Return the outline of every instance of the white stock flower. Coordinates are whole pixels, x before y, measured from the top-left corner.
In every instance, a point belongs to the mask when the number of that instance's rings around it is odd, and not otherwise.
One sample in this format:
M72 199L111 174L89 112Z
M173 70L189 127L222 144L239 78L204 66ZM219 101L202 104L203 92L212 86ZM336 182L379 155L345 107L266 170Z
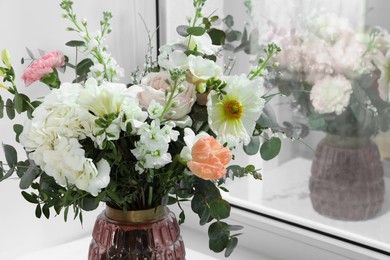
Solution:
M160 48L161 53L158 57L158 64L163 68L167 70L170 70L174 68L179 68L184 70L188 68L188 58L186 54L183 51L179 50L172 50L170 46L165 48Z
M374 58L374 62L380 71L380 76L378 80L377 79L378 86L378 90L380 98L384 101L388 101L389 100L390 90L390 51L388 52L387 52L385 56L381 53L377 53Z
M221 50L221 46L213 45L210 36L206 33L200 36L193 36L195 35L188 36L184 39L183 44L187 46L191 50L195 50L195 49L199 52L203 53L207 55L214 55L219 51Z
M221 76L222 72L222 68L217 65L214 61L207 59L205 59L199 56L190 55L189 57L189 61L188 63L189 69L192 75L192 82L195 82L201 80L201 81L205 81L211 78Z
M211 91L208 97L207 108L209 117L208 120L211 130L216 134L221 143L227 142L229 146L233 146L242 140L245 145L249 143L252 134L257 120L261 114L265 104L265 100L261 97L265 91L262 80L256 79L251 81L244 75L227 77L225 81L227 85L224 89L227 94L220 99L218 94L215 90Z
M316 111L321 114L332 113L339 115L343 112L348 105L350 100L351 95L353 91L352 87L351 82L341 75L339 75L334 77L328 76L316 82L312 88L310 95L310 99L315 110Z
M152 100L147 109L149 116L149 118L154 119L158 119L161 115L163 111L164 107L158 103L154 100Z

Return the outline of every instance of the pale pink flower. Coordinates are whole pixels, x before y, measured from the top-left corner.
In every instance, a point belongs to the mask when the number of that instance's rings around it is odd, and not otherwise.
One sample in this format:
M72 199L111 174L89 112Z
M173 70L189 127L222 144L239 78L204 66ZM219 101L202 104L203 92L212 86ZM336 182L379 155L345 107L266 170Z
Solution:
M164 72L152 73L145 76L141 81L140 87L144 89L137 95L141 105L146 108L150 105L153 100L163 106L165 105L165 92L168 91L169 92L171 87L168 85L167 80L173 85L169 72L162 71ZM190 112L193 105L196 100L196 95L195 86L187 82L182 82L181 84L184 89L184 91L177 95L174 100L178 105L168 111L173 113L173 115L165 117L174 120L180 119L187 115Z
M232 158L231 152L228 148L221 145L215 138L211 136L207 136L200 139L193 145L191 155L192 153L192 160L187 163L187 165L193 174L205 180L216 180L222 178L226 173L226 167Z
M30 65L24 72L22 76L22 78L26 86L30 85L34 82L39 80L48 74L52 73L54 68L57 68L65 65L65 59L63 54L59 51L54 51L44 55L30 64Z

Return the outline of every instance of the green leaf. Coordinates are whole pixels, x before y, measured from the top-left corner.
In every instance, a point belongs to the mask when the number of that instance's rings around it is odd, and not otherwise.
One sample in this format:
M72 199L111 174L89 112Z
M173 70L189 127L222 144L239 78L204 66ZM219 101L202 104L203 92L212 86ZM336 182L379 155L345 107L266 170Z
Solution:
M69 42L65 43L66 46L73 47L77 47L84 46L85 44L85 42L84 41L74 40L70 40L72 41L67 41Z
M187 29L190 27L186 25L181 25L176 28L177 33L181 36L186 37L189 35L187 31Z
M35 212L35 216L38 218L41 218L42 212L40 204L37 204Z
M277 137L272 137L261 145L260 151L261 157L265 160L270 160L277 156L279 154L281 147L281 140Z
M14 124L13 127L13 129L16 134L15 138L18 143L19 141L20 134L23 132L23 126L19 124Z
M224 256L227 257L229 257L234 250L238 243L238 238L236 237L232 237L228 242L226 248Z
M40 202L37 199L37 198L30 194L24 191L21 192L21 193L24 198L29 202L34 204L38 204Z
M76 66L76 71L77 75L86 75L89 71L90 73L90 68L93 64L92 60L87 58L79 62Z
M31 50L30 49L26 47L26 50L28 54L31 59L35 59L33 54Z
M202 196L198 194L195 194L192 199L191 202L191 207L194 212L197 213L200 219L200 225L203 225L207 223L209 219L210 215L209 207L208 206L205 197Z
M226 36L227 41L229 42L238 41L242 35L243 34L239 31L229 31Z
M9 166L10 167L14 167L17 163L17 153L14 147L10 145L4 144L3 145L3 149L5 153L6 160Z
M6 111L8 118L12 120L13 119L15 118L15 112L14 105L11 99L7 99L6 104Z
M54 68L52 73L47 74L39 80L42 82L52 88L59 88L61 84L61 82L59 78L57 69Z
M80 223L83 224L83 215L81 211L80 210L79 217Z
M49 207L46 203L42 208L42 211L44 215L48 220L50 216L50 212Z
M196 36L200 36L204 34L207 31L202 27L190 27L186 29L186 32L190 35Z
M66 206L64 212L64 220L66 223L67 219L69 210L69 206Z
M234 20L232 15L227 15L223 20L225 24L229 27L232 27L234 24Z
M15 93L14 100L15 109L18 114L20 114L23 110L23 100L22 96L19 93Z
M251 136L251 137L250 141L248 145L244 145L243 148L243 149L247 155L254 155L258 153L260 146L260 137L258 136Z
M209 202L210 212L212 218L219 220L224 219L229 217L231 208L230 204L226 201L221 198L217 198L219 199L215 199Z
M179 225L183 224L185 221L185 215L184 211L181 211L179 215Z
M209 242L209 247L212 251L217 252L221 252L226 248L229 241L229 234L226 230L228 225L226 223L222 222L215 222L210 225L208 230Z
M85 196L81 201L81 208L86 211L91 211L97 208L99 204L99 200L92 196Z
M39 171L37 167L33 164L30 164L27 170L23 175L21 178L19 185L20 189L25 189L29 188L32 183L36 177L39 173Z
M0 119L4 117L4 101L0 95Z
M14 167L13 167L9 169L5 175L0 178L0 182L6 179L12 175L15 169Z
M207 32L212 40L212 44L214 45L218 45L219 46L224 44L225 43L226 35L224 31L214 28L212 28Z

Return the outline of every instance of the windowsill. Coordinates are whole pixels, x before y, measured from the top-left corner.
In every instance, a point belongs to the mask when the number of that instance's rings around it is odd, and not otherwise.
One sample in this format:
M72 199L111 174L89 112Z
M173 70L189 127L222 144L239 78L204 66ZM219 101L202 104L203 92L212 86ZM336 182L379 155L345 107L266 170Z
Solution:
M318 214L312 207L309 195L308 181L310 176L311 161L303 158L296 158L280 166L276 169L264 172L262 181L255 181L250 178L237 179L233 182L228 183L227 186L230 192L225 194L225 197L231 204L280 219L285 221L290 222L352 241L390 253L390 237L384 230L390 230L390 200L388 194L386 194L385 201L381 212L373 219L362 221L343 221L331 219ZM386 190L390 190L390 178L385 176Z

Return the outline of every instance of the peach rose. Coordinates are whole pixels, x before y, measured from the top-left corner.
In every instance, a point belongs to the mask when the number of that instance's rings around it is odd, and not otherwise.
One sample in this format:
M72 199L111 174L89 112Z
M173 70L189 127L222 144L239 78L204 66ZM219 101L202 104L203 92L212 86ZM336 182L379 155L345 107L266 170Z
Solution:
M53 72L55 67L56 68L66 65L65 64L65 60L64 56L61 52L57 51L53 51L44 55L40 58L31 63L29 67L25 70L22 76L22 78L26 86L30 85L34 82Z
M166 82L167 80L171 81L169 72L162 71L157 73L150 73L143 78L140 85L144 90L138 94L138 98L142 106L146 108L148 107L152 100L154 100L163 106L165 105L165 91L171 87ZM185 90L177 96L174 100L179 102L179 105L169 110L174 112L174 115L170 116L168 119L176 120L184 117L190 112L193 105L196 100L196 93L195 86L187 82L183 82L182 84L185 88Z
M215 138L211 136L207 136L200 139L193 145L192 150L192 160L187 163L187 165L193 174L205 180L214 180L219 179L226 174L226 166L230 161L232 157L231 151L227 148L222 146Z

